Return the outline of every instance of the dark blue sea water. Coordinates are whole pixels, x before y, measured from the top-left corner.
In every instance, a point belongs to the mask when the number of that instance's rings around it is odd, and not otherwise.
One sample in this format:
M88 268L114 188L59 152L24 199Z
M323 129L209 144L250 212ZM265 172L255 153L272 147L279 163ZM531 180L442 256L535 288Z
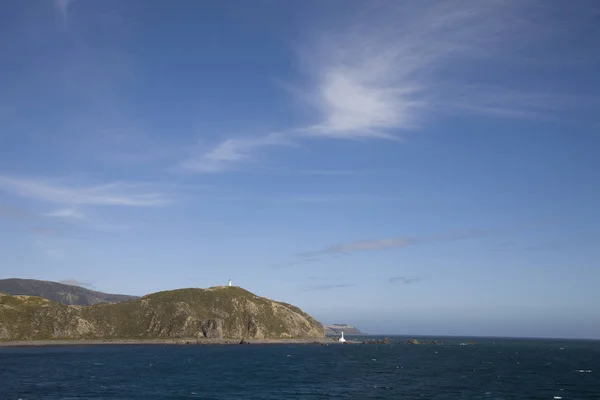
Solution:
M0 348L0 399L112 399L377 399L600 399L600 341L586 341L476 339L476 345L461 346L456 339L443 339L446 345L331 345L327 347L304 345L165 346L161 345L116 346L112 345L29 348Z

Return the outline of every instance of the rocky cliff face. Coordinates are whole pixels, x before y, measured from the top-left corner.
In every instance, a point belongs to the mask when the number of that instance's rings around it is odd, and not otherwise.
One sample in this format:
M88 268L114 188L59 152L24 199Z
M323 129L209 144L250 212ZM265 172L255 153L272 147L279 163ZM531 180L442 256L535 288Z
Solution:
M111 339L192 338L250 338L254 339L273 338L321 338L325 336L322 325L297 307L260 297L238 287L216 287L207 289L185 289L156 293L137 299L115 304L99 304L91 306L67 306L37 297L0 295L0 340L88 339Z
M41 297L67 305L80 305L84 306L102 303L115 303L134 299L138 297L115 294L110 294L94 291L77 286L63 284L55 282L37 280L12 278L0 280L0 292L13 295L24 295Z

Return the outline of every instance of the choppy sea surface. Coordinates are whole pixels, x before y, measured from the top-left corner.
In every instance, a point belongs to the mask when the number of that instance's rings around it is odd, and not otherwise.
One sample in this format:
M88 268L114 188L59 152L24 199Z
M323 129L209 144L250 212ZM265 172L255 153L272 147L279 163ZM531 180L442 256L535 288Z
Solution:
M214 346L120 345L0 348L0 400L75 399L278 399L560 399L600 399L600 341L458 338L425 338L444 341L444 345L330 345L326 347L307 345L244 345ZM459 345L473 341L475 345ZM406 340L399 337L390 337L394 340Z

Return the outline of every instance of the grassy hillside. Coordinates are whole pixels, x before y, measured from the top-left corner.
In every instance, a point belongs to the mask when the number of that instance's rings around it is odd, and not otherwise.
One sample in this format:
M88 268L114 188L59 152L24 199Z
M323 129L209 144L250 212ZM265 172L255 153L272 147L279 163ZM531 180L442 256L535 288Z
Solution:
M35 297L0 295L0 340L55 339L133 339L206 337L211 338L319 338L324 336L322 325L297 307L260 297L238 287L216 287L207 289L184 289L155 293L141 298L115 304L98 304L86 307L65 305Z

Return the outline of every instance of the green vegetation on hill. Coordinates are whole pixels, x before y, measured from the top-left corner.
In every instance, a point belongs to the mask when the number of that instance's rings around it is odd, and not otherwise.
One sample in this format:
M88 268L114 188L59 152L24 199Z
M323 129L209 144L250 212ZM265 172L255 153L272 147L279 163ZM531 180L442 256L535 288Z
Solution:
M0 295L0 340L83 339L146 339L169 338L250 338L254 339L273 338L323 338L324 334L322 325L297 307L260 297L238 287L215 287L207 289L184 289L154 293L141 298L114 304L98 304L90 306L68 306L37 297Z
M13 295L22 295L42 297L51 300L67 305L79 305L84 306L102 303L115 303L130 300L138 297L133 296L114 294L109 294L95 291L76 286L54 282L28 279L20 279L12 278L0 280L0 292Z

